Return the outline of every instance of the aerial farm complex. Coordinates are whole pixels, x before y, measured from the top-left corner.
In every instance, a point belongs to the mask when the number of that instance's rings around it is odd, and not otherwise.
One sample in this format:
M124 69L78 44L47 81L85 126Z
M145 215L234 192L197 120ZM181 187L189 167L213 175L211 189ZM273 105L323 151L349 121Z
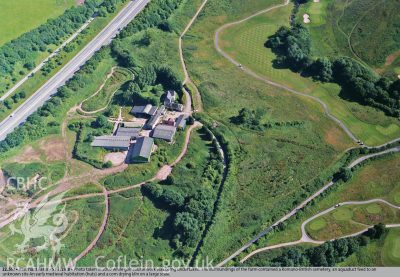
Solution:
M399 276L400 258L400 0L0 0L0 275L37 276L45 269L45 275L76 276L81 269L84 276L166 276L200 274L260 275L275 274L351 274Z
M134 106L130 113L135 116L135 120L127 122L116 122L115 131L113 134L94 137L91 146L104 148L108 150L117 151L127 151L126 162L141 163L150 161L151 156L154 146L154 139L161 139L173 143L175 134L178 130L182 132L185 128L188 115L183 112L183 105L178 102L177 92L168 90L165 96L164 104L158 107L150 104L142 106Z

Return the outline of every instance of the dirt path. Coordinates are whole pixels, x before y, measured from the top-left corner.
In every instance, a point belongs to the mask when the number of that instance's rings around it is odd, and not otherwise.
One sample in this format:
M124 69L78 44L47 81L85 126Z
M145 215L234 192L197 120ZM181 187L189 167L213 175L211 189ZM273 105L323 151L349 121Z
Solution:
M105 210L102 224L94 240L88 245L86 249L75 258L72 263L69 267L75 268L77 262L83 257L87 255L95 246L103 233L106 227L110 211L109 208L109 204L108 191L103 187L102 186L103 192L103 194L105 198Z
M367 62L364 61L355 51L351 41L352 36L354 33L357 27L361 22L368 14L370 12L374 10L376 6L382 4L382 1L377 1L377 3L370 9L365 12L359 19L353 27L349 34L347 38L349 48L354 57L359 60L362 64L368 67L370 67Z
M191 79L190 78L184 58L183 51L183 38L186 34L197 18L203 9L206 4L207 4L208 0L204 0L204 1L199 8L194 16L183 31L179 38L179 51L181 64L183 69L185 78L184 77L183 85L188 84L190 84L193 89L195 90L193 93L196 100L197 105L196 105L195 109L200 112L203 110L202 103L201 95L198 89ZM183 88L184 92L186 95L186 99L188 100L191 98L189 94L185 88ZM188 112L189 108L187 107L192 105L191 101L190 104L186 103L185 112Z
M0 223L0 229L15 221L30 210L38 206L44 198L48 197L50 198L55 195L63 192L74 187L78 187L84 183L90 182L97 182L103 177L124 171L129 166L123 163L123 165L102 170L95 169L88 173L77 176L65 178L55 186L55 188L47 194L41 196L34 200L32 199L27 199L26 208L14 213L11 213L9 218L4 219ZM188 129L185 140L185 143L179 156L174 162L167 166L171 168L171 170L165 173L165 167L161 168L155 175L154 177L150 179L137 184L113 190L107 191L107 195L118 193L141 187L147 183L159 180L163 180L171 173L174 166L183 158L187 151L190 140L190 136L193 130L202 125L198 121ZM45 205L53 205L58 203L104 195L104 191L103 193L92 193L68 197L58 201L50 201Z
M302 209L312 201L336 183L336 181L331 181L311 196L309 197L296 207L272 225L268 227L244 245L230 256L218 264L217 267L221 267L234 258L240 254L252 245L262 237L263 237L270 232L276 227L280 224L284 222L293 216L297 214L298 211ZM391 149L386 150L359 158L351 163L347 168L351 169L365 161L372 158L388 154L389 153L396 153L400 152L400 147L396 147Z
M379 203L383 203L391 207L396 209L400 209L400 206L397 206L383 199L370 199L372 200L360 201L352 201L344 202L340 203L317 214L311 217L302 223L301 227L301 231L302 235L300 240L265 247L257 249L253 251L240 260L240 264L244 262L255 255L259 253L274 249L276 249L291 246L303 243L310 243L319 245L324 243L328 241L318 241L311 238L308 234L305 227L310 222L319 217L329 213L333 211L339 207L349 205L362 205L379 202ZM368 230L371 226L366 225L366 228L362 230L352 234L339 237L331 240L335 240L345 238L354 237L362 234ZM396 228L400 227L400 224L385 224L386 228Z

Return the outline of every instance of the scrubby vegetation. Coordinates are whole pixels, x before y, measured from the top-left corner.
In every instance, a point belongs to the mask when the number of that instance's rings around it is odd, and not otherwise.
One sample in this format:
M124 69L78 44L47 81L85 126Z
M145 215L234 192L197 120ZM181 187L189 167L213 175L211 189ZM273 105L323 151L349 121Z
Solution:
M279 122L269 121L264 123L265 119L266 112L262 109L260 109L253 111L246 108L242 108L237 116L231 118L232 123L243 126L250 129L255 130L261 131L265 130L269 128L280 127L292 127L301 126L305 123L300 121L283 122Z
M342 89L341 96L346 99L359 102L363 104L372 106L382 110L388 115L396 117L400 117L400 80L392 81L384 77L379 77L370 69L352 59L343 57L331 58L325 57L314 59L311 55L311 40L309 32L307 28L300 24L295 24L290 28L286 27L282 27L272 36L266 41L266 46L272 49L277 56L275 62L276 66L281 67L289 68L304 75L313 77L316 80L323 82L334 82L340 85Z
M95 136L108 135L112 134L113 126L104 115L99 115L96 120L90 121L75 121L70 123L68 127L72 131L76 132L76 140L75 145L73 150L73 154L74 158L85 162L92 165L97 168L105 168L110 167L109 163L104 162L104 157L107 152L106 150L98 147L95 148L90 146Z
M170 218L174 227L170 230L172 238L172 244L179 254L186 258L190 258L197 244L198 244L205 226L209 223L213 214L214 204L221 180L223 168L218 151L211 142L213 138L208 135L207 131L203 128L199 133L201 137L200 139L197 134L193 134L190 145L189 152L183 161L173 170L172 174L165 181L160 184L147 184L142 189L144 194L150 198L160 208L166 210L171 214ZM207 148L204 149L204 142L202 139L207 141Z

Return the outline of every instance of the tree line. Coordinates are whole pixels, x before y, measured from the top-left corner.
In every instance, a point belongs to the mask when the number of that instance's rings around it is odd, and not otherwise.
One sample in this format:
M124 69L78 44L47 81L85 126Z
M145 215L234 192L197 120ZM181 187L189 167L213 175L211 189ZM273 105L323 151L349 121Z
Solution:
M79 90L85 87L86 80L96 69L103 58L110 53L111 47L108 46L101 49L89 60L85 64L71 79L66 82L66 84L58 89L56 94L40 108L36 112L29 116L24 124L18 127L3 140L0 143L0 154L20 145L26 141L30 141L38 139L48 134L48 127L43 122L47 116L58 116L61 111L60 106L67 102L69 98ZM173 10L167 7L177 7L183 0L153 0L149 4L138 17L139 23L135 23L136 19L129 24L130 28L130 32L125 32L125 36L132 35L136 32L148 27L157 26L158 22L162 22L166 15L171 15ZM99 5L100 8L111 3L115 6L118 1L127 1L125 0L106 0L102 1L103 5L99 4L99 0L87 0L84 7L89 8L93 3ZM164 70L160 70L160 78L167 76ZM0 61L2 66L3 62L0 54ZM150 22L157 23L156 25L150 24ZM155 17L160 21L154 21ZM142 27L132 27L132 25ZM0 52L2 51L0 47Z
M14 76L16 68L21 65L27 70L32 70L36 65L37 58L40 52L47 52L50 45L60 45L65 38L73 33L87 21L91 17L95 15L105 15L104 11L114 12L118 2L125 2L128 0L86 0L83 5L75 6L68 9L61 15L54 19L50 19L45 23L34 29L7 43L0 47L0 73L4 79L7 75L14 83L18 79ZM5 90L3 88L0 92Z
M188 257L193 253L193 249L200 240L203 231L205 227L210 221L213 215L214 204L223 169L217 148L213 147L209 157L205 165L196 165L189 162L186 166L188 170L199 170L198 167L202 170L201 177L196 184L188 183L184 180L175 178L172 173L162 184L149 183L142 187L142 191L147 197L153 201L158 208L166 210L171 214L170 219L170 225L166 228L171 240L172 245L176 250L177 256ZM207 131L203 128L201 131L207 139L212 139Z
M309 30L300 24L295 24L291 27L281 27L274 35L270 36L265 44L266 48L270 48L278 56L274 62L275 67L288 68L299 73L306 77L311 77L316 81L337 83L341 88L341 97L348 100L355 101L361 104L371 106L381 110L390 116L396 117L400 117L400 80L392 81L385 77L381 77L376 74L370 69L350 58L344 57L321 57L314 59L311 55L311 45L312 43Z
M360 250L360 248L367 245L374 240L378 240L384 236L387 231L384 224L378 224L364 232L361 236L351 237L326 242L320 246L308 248L292 247L283 249L281 253L275 256L271 255L266 256L262 254L262 259L250 260L248 263L259 266L284 267L334 267L339 263L344 261L346 258Z

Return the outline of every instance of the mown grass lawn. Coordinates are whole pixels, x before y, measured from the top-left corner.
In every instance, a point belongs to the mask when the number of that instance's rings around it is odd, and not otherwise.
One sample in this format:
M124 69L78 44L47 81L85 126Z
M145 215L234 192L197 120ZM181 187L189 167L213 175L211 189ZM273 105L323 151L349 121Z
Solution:
M352 205L340 207L335 210L312 221L306 225L306 230L311 237L317 240L328 240L333 239L347 235L350 235L366 228L366 226L371 226L379 223L390 224L395 224L400 223L400 212L397 210L383 203L372 203L374 204L356 205ZM322 228L314 228L321 220L327 224Z
M51 18L55 18L63 13L67 9L76 4L76 0L13 0L11 1L0 1L0 45L18 37L22 34L31 30L41 25Z
M250 20L226 29L221 36L221 45L228 53L245 66L253 70L257 73L274 81L285 85L296 90L316 96L327 104L332 114L341 120L354 134L368 145L379 145L391 140L400 136L400 126L397 119L385 116L383 112L378 111L372 108L349 102L344 100L339 97L340 90L339 86L332 84L323 84L315 82L308 78L304 78L293 72L287 69L279 69L273 67L273 61L276 57L271 50L266 48L264 45L270 35L274 34L280 26L288 25L288 19L293 6L289 5L258 16Z

